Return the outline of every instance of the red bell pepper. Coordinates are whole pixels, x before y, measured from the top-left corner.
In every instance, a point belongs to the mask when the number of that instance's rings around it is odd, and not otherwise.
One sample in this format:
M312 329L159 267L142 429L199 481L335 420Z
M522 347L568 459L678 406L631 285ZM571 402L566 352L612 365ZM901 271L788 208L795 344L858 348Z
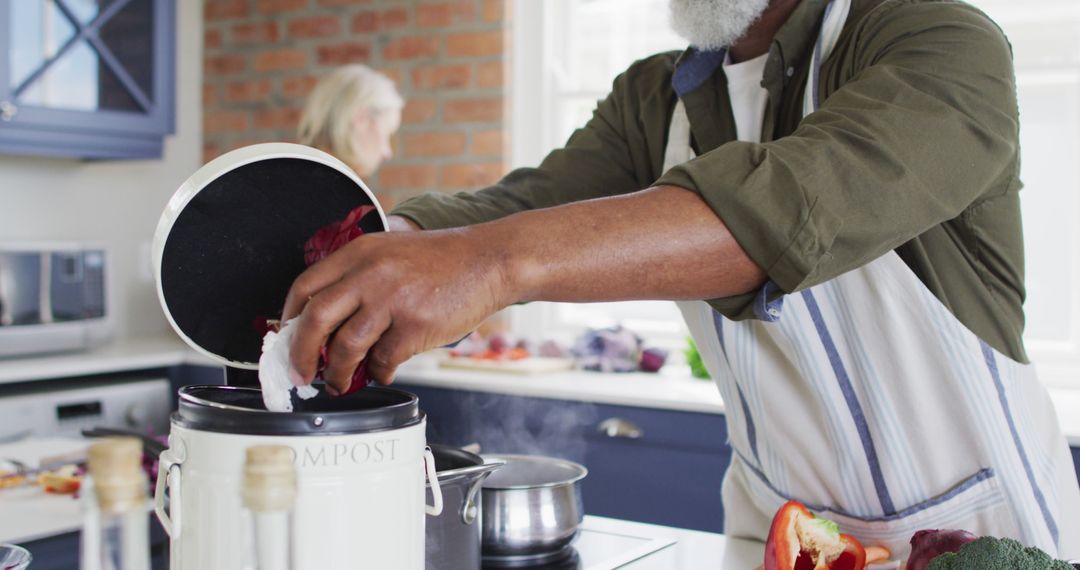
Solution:
M782 506L773 518L765 549L764 570L861 570L865 568L866 553L859 541L850 535L840 533L836 523L827 519L816 517L800 502L790 501Z

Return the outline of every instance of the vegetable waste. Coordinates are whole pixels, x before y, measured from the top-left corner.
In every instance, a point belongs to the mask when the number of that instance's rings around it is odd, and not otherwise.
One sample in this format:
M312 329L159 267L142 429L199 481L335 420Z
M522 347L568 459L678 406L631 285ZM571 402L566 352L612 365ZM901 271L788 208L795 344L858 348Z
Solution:
M964 544L974 541L977 537L973 534L964 530L950 529L928 529L917 531L910 540L911 552L906 565L907 570L927 570L929 564L936 557L944 553L957 552Z
M777 512L772 521L765 548L764 570L864 570L866 562L866 552L858 540L849 535L840 533L836 522L816 516L800 503L795 501L788 501Z

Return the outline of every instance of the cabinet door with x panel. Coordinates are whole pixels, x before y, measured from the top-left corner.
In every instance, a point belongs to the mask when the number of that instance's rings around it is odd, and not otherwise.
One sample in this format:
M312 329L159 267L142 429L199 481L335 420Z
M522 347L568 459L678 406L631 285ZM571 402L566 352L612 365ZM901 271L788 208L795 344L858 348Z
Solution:
M160 158L163 138L174 130L175 36L175 0L5 0L0 3L0 153L105 159L110 158Z

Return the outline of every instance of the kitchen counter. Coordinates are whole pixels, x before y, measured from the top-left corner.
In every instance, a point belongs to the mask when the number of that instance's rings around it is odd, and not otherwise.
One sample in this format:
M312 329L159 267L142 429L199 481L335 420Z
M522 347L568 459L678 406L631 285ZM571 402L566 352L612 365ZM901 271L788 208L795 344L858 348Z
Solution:
M586 515L582 532L614 534L631 537L644 537L669 544L659 550L634 559L633 553L629 551L624 563L617 567L632 570L697 570L711 569L752 570L762 563L763 545L754 541L731 539L717 534ZM26 543L34 540L80 530L81 520L79 502L70 496L48 495L32 486L0 491L0 522L0 543ZM581 541L578 546L585 563L582 570L607 570L612 567L589 562L591 553L594 560L612 560L611 553L588 550L585 542Z
M713 383L690 378L684 374L666 372L659 374L602 374L579 371L526 375L440 369L435 358L429 355L420 355L399 368L398 381L403 385L415 385L545 398L705 413L723 414L725 406ZM42 380L54 378L109 373L184 365L218 366L213 361L191 349L172 333L165 331L158 335L118 341L84 352L0 360L0 384ZM1071 446L1080 446L1080 390L1051 389L1063 430Z
M646 536L656 539L665 539L673 543L653 553L618 566L630 570L752 570L763 564L764 544L755 541L728 538L720 534L696 531L593 516L586 516L582 526L583 532L596 531L633 536ZM586 558L582 570L607 570L608 566L591 566Z

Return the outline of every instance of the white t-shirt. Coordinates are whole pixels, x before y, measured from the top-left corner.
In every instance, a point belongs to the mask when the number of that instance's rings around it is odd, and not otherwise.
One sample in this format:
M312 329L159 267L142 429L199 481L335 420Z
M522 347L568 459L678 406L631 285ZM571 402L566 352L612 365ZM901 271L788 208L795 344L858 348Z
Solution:
M738 140L748 142L760 142L765 111L768 99L768 92L761 85L768 53L755 58L735 64L730 63L730 57L724 62L723 69L727 79L729 95L736 126Z

